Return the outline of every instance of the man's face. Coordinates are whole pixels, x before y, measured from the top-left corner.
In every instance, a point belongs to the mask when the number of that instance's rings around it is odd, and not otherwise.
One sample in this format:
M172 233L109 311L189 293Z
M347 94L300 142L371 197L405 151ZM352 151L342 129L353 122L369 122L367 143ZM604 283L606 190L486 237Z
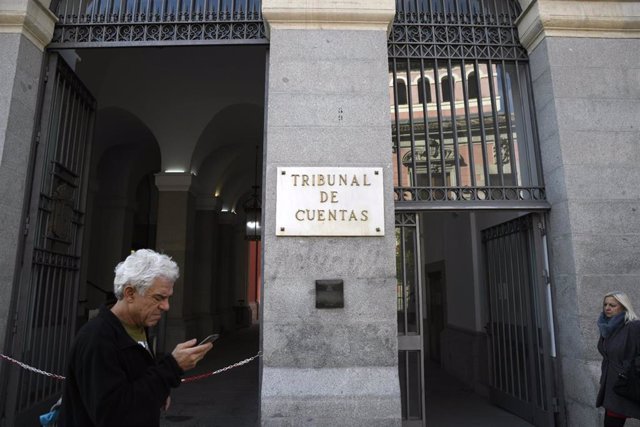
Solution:
M155 325L160 321L162 313L170 309L169 299L173 293L173 282L163 278L156 278L152 284L143 295L138 294L133 288L129 288L132 292L125 290L133 300L129 305L129 311L132 319L137 326L144 327L150 327Z

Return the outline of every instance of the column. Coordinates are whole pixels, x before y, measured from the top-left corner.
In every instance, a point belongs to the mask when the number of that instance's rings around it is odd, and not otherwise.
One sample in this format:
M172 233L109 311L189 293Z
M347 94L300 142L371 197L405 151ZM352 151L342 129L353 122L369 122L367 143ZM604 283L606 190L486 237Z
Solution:
M218 228L218 212L220 208L219 199L211 196L199 196L197 202L196 221L195 228L198 232L195 237L194 270L194 294L194 310L198 320L198 337L204 337L220 329L219 319L213 317L218 314L215 302L216 287L220 285L217 275L217 242L219 233Z
M629 294L636 306L640 305L638 249L640 245L640 171L638 167L640 131L638 118L640 114L640 56L634 53L640 51L640 2L627 2L523 0L523 14L519 19L519 33L523 44L529 52L536 111L547 196L552 207L548 232L551 260L551 274L555 307L558 359L568 426L598 427L602 425L602 412L594 408L600 373L601 358L596 349L598 334L595 322L602 309L602 298L607 291L620 290Z
M0 5L0 225L0 300L4 302L0 307L0 351L5 343L5 333L11 326L9 316L14 289L18 282L20 273L17 264L21 252L20 243L23 229L25 193L29 184L28 171L29 156L31 151L44 46L51 40L56 17L48 10L49 0L3 0Z
M157 173L156 178L156 185L159 191L158 221L156 247L157 251L170 255L180 268L180 277L174 287L174 292L170 302L170 309L167 316L164 342L166 351L171 350L176 344L197 336L197 321L193 314L193 285L194 253L195 197L192 191L193 176L189 173Z
M263 359L261 388L261 419L264 426L306 425L399 426L401 421L397 350L394 214L388 84L387 32L395 12L393 0L369 0L318 2L299 0L264 0L262 9L270 30L265 155L265 188L263 204L264 291L262 305L262 339ZM278 167L379 167L383 174L383 213L384 233L377 236L276 236L276 187ZM344 308L316 309L316 280L337 279L343 281Z

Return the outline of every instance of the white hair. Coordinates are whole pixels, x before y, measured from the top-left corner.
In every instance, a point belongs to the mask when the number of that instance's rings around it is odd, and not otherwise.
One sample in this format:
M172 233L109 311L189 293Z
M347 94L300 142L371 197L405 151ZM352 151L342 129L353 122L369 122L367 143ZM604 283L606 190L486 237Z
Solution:
M174 282L179 278L179 269L176 263L167 255L161 254L149 249L141 249L131 253L124 261L119 263L115 268L114 289L114 293L117 299L121 300L124 296L123 292L126 285L132 286L139 294L143 295L147 289L151 286L155 279L162 278Z
M625 292L618 291L610 292L604 296L603 301L608 297L612 297L620 303L625 311L625 323L634 320L639 319L634 310L630 299Z

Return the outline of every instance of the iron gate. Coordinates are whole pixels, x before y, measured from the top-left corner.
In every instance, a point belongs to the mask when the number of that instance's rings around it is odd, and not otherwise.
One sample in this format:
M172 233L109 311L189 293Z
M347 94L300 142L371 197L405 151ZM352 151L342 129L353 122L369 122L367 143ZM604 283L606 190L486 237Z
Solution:
M396 213L395 220L396 246L397 307L399 362L399 373L401 394L403 426L424 426L425 414L424 366L423 347L422 292L420 266L419 224L417 213Z
M487 331L490 338L491 367L490 386L490 397L492 402L516 414L537 426L553 426L557 403L554 394L553 338L550 333L553 329L549 314L551 309L546 302L546 288L544 260L545 254L542 244L542 221L537 214L530 214L482 231L482 238L484 247L489 303L489 320Z
M396 0L397 11L388 43L390 112L391 120L396 210L412 211L419 209L487 209L493 208L548 209L542 179L527 54L519 42L515 22L521 11L516 0Z
M50 53L48 60L39 131L35 146L35 152L23 261L17 300L12 308L15 314L16 324L10 346L13 356L21 361L49 372L64 374L67 352L75 332L88 170L88 164L95 106L95 100L58 54ZM9 425L34 425L38 413L51 398L57 398L61 391L62 382L12 367L10 371L6 406L5 411Z
M57 0L53 0L51 8L58 19L55 28L52 41L49 47L60 48L171 45L222 44L268 44L261 9L261 0Z

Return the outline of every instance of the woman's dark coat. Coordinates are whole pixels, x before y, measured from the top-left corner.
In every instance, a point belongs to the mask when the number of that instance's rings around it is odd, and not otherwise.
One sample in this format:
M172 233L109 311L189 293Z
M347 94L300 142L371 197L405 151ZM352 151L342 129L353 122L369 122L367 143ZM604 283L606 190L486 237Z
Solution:
M173 357L169 355L157 361L149 352L129 336L116 316L104 306L97 317L89 321L79 332L72 347L63 393L60 426L159 426L160 410L170 393L170 388L179 386L183 372Z
M634 402L616 394L613 388L617 380L619 374L624 370L622 362L631 360L635 356L640 355L640 320L635 320L627 323L616 331L609 337L605 339L601 337L598 343L598 350L603 355L602 370L600 382L600 388L596 403L597 408L601 406L610 411L632 418L640 419L640 404Z

